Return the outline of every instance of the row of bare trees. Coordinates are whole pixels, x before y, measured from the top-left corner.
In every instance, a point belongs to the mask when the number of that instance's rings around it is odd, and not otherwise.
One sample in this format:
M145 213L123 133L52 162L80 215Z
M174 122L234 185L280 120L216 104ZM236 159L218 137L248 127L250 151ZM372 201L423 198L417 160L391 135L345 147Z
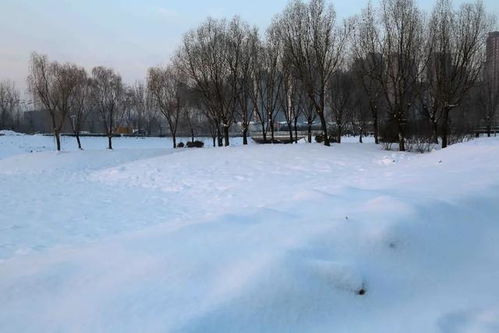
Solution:
M284 122L291 141L297 141L300 124L306 124L308 141L312 142L312 127L319 125L322 131L321 140L327 146L332 141L339 142L346 131L362 135L373 133L376 142L397 142L400 150L407 150L407 142L415 139L440 142L445 148L456 131L480 120L492 128L499 102L497 87L483 72L485 39L492 23L481 2L467 3L455 8L450 0L438 0L429 17L422 12L412 0L382 0L377 7L369 4L359 16L338 23L334 9L323 0L292 0L281 14L276 16L263 36L254 28L236 16L232 20L210 18L196 28L186 33L180 46L167 65L149 68L145 84L125 85L119 74L108 68L96 67L89 73L77 65L50 62L47 57L34 53L31 59L29 85L36 105L49 112L58 150L62 126L69 121L80 147L79 134L88 114L98 114L108 139L108 148L112 149L112 138L116 127L133 118L136 122L127 125L140 129L159 115L167 126L176 148L178 132L188 133L194 141L196 127L202 122L213 138L213 145L228 145L236 123L246 145L251 128L258 129L264 141L275 142L275 122ZM13 91L7 83L0 86L0 105L3 117L10 112L5 91Z
M30 73L28 78L29 88L32 94L35 106L48 112L50 116L51 125L56 141L57 150L61 150L61 132L65 124L69 123L78 143L78 147L82 149L80 135L83 125L90 114L98 115L108 141L108 149L112 149L112 139L118 126L122 125L126 114L132 112L139 115L138 119L146 119L145 114L149 112L149 102L144 85L139 83L133 86L126 86L122 81L121 76L111 69L100 66L92 69L89 75L84 68L68 63L62 64L49 60L47 56L32 53L30 64Z
M374 120L375 133L378 132L379 109L381 105L387 116L386 120L398 140L400 150L406 150L406 140L411 127L411 121L423 117L431 127L431 137L436 143L440 136L443 148L448 145L451 132L452 113L466 106L464 101L472 97L470 93L481 79L485 57L485 48L486 34L492 26L492 20L487 16L482 2L466 3L456 10L450 0L438 0L429 18L425 19L424 15L412 0L384 0L379 9L368 6L357 20L358 25L352 46L355 57L364 60L358 62L363 84ZM424 133L412 133L412 135L428 135Z
M358 133L373 132L377 144L380 140L397 142L400 150L406 150L406 141L413 137L423 137L446 146L457 122L453 114L461 113L467 108L477 114L480 103L471 103L474 88L488 83L483 74L486 34L493 25L481 2L467 3L455 8L450 0L438 0L430 16L426 17L413 0L383 0L377 8L370 4L357 17L337 23L335 10L323 0L295 1L290 2L282 13L276 16L262 40L258 32L236 17L230 21L210 19L185 35L183 43L171 64L183 77L186 87L190 87L201 96L201 108L216 130L223 133L225 146L229 144L229 129L236 120L241 124L245 143L250 120L259 123L263 137L267 140L268 130L273 142L275 120L284 118L292 140L293 126L300 118L311 126L318 118L323 133L322 138L325 145L330 145L330 139L340 142L344 127L349 123ZM478 99L486 111L481 119L492 122L497 108L496 90ZM332 137L328 131L332 126L335 133ZM471 123L471 117L460 120ZM483 94L488 89L478 89Z
M21 103L19 90L16 88L13 82L7 80L0 82L0 130L5 129L15 129L19 125L15 125L20 121L21 116L20 103Z
M57 62L51 62L46 56L33 53L31 57L30 68L30 74L28 78L29 88L32 93L35 105L49 112L53 132L55 137L57 150L61 150L61 142L60 135L65 122L69 119L80 149L81 145L79 134L84 119L91 108L97 109L101 116L109 138L108 148L112 149L112 134L113 122L117 113L122 107L117 105L122 102L123 92L123 87L120 76L116 74L111 70L101 67L94 68L90 77L84 68L69 63L61 64Z

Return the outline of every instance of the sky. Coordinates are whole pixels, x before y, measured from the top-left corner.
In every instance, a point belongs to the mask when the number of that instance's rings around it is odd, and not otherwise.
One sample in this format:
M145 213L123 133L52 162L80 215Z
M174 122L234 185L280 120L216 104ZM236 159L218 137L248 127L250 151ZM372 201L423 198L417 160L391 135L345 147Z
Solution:
M137 80L144 80L148 67L166 63L179 45L184 33L195 27L209 16L218 18L238 15L252 25L257 25L262 31L271 21L273 16L283 10L289 0L109 0L0 0L0 80L12 80L23 92L26 88L26 78L28 71L29 56L33 51L48 55L50 59L62 62L74 62L89 69L99 65L112 67L120 73L126 82L132 83ZM337 0L333 2L339 18L345 18L359 13L369 0ZM499 16L499 0L483 0L490 13ZM416 0L423 10L430 10L434 0ZM456 5L465 0L455 0Z

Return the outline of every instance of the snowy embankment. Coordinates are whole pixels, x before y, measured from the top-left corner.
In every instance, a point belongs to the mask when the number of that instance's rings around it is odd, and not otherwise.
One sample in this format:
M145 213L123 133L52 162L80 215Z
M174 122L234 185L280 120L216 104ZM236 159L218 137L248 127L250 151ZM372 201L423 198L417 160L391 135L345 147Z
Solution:
M317 145L259 146L174 151L157 149L137 149L56 153L48 152L0 158L1 229L0 238L0 331L5 332L362 332L498 332L499 323L499 140L483 139L425 155L384 152L373 144L343 144L328 148Z

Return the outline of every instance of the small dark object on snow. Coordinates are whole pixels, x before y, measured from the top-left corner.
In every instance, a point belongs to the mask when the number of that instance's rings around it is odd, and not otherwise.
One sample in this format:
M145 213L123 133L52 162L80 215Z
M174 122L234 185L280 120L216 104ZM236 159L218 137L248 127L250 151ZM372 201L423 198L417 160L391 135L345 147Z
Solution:
M204 147L204 142L200 141L195 141L193 142L187 142L186 146L188 147L186 148L200 148Z
M357 294L361 296L365 295L366 294L366 290L364 288L360 288L362 289L358 290Z
M389 245L390 249L391 247L392 249L396 247L396 244L393 242L392 241Z
M179 142L181 143L178 143L176 147L179 148L184 148L185 146L183 142Z
M347 216L344 218L347 220L349 220L349 217Z

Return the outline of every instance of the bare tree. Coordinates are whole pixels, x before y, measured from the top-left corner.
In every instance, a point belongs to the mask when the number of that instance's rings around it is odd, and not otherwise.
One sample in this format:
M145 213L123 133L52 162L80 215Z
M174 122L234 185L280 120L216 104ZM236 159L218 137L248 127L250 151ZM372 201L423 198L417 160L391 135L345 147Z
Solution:
M194 107L190 105L189 105L182 109L183 110L181 114L180 124L181 124L180 128L185 128L191 139L191 143L195 141L195 136L197 126L197 122L199 114L199 110L198 110Z
M380 31L376 21L376 12L370 2L367 8L363 10L361 15L355 19L355 26L357 27L352 35L353 39L351 44L354 57L353 69L357 81L363 89L368 99L368 106L372 118L375 143L379 144L379 129L380 113L382 94L382 86L379 80L382 76L384 66L382 54Z
M317 118L317 113L313 104L307 96L305 96L305 93L302 89L301 93L302 92L300 96L300 105L302 109L301 113L302 113L306 121L307 127L307 139L308 143L312 143L312 129L313 125Z
M75 74L76 86L71 98L70 103L70 114L71 126L74 134L77 141L78 148L82 150L80 135L83 125L89 113L90 109L89 97L90 95L90 82L86 72L83 68L81 68L76 70Z
M281 70L282 45L277 26L273 25L268 29L266 39L262 51L263 51L261 59L262 65L262 72L258 84L262 85L258 90L260 94L260 100L263 108L262 111L265 112L266 117L271 133L271 142L275 142L275 128L274 124L278 113L279 97L283 84L283 74Z
M346 24L341 28L336 27L336 14L332 6L326 6L324 0L312 0L307 4L298 0L292 2L285 10L282 16L277 18L273 23L279 31L284 44L285 51L291 58L294 71L298 76L303 85L305 92L317 114L321 122L325 145L329 146L328 128L325 114L326 110L326 95L327 85L335 70L341 65L350 25Z
M351 115L346 114L352 111L354 88L354 81L351 72L343 71L339 71L334 74L330 80L329 88L330 92L328 95L329 97L329 103L333 119L336 124L336 142L341 144L341 138L343 134L344 128Z
M487 16L482 3L478 1L472 4L465 4L455 11L450 0L439 0L433 11L429 26L430 36L429 40L430 46L429 62L427 80L429 87L428 93L430 102L428 106L432 110L429 112L432 122L440 122L440 132L443 148L447 147L450 127L450 112L461 104L463 100L479 78L484 60L484 46L487 31L490 27L490 20Z
M261 82L264 82L265 71L263 63L263 60L265 56L264 45L258 38L251 46L251 52L253 59L251 70L251 80L249 83L249 94L253 108L253 117L255 121L259 123L260 129L262 133L263 141L267 143L267 129L268 123L267 118L267 114L263 105L262 99L264 86Z
M173 148L176 148L176 138L179 122L182 112L186 105L186 101L184 99L186 91L185 81L182 77L181 73L174 65L170 65L166 68L156 67L150 68L148 76L148 88L153 98L153 101L167 121L173 141Z
M363 85L359 81L359 77L355 71L352 74L353 81L354 83L351 101L350 101L349 105L350 111L348 116L352 124L352 129L354 133L359 135L359 143L363 143L363 138L368 134L370 121L374 124L373 117L373 113L370 107L371 102L369 96L365 92ZM376 141L376 135L375 138Z
M99 66L92 69L91 92L92 104L99 113L108 139L108 149L113 149L112 144L112 138L116 124L121 118L123 111L123 106L124 88L122 82L121 76L113 71L112 69Z
M57 151L61 150L60 134L71 108L74 95L79 83L79 76L82 69L73 64L60 64L56 62L50 63L47 57L33 52L31 57L30 68L30 74L28 78L29 87L34 97L35 103L46 109L50 114L53 131L56 141Z
M20 105L20 101L19 92L16 88L13 82L9 81L2 81L0 84L0 129L13 129L17 112Z
M232 69L237 78L237 87L235 95L237 100L236 109L237 118L241 123L244 145L248 144L248 137L249 127L255 110L253 97L255 90L254 85L255 83L253 74L258 55L253 52L257 49L260 42L257 29L256 28L250 29L247 25L241 24L243 26L237 30L236 25L231 39L240 41L240 43L232 43L241 49L235 53L240 53L238 65L232 60Z
M180 67L192 84L200 92L204 99L203 103L211 120L217 123L217 132L221 128L223 132L224 145L230 145L229 131L234 119L234 112L236 103L237 83L237 77L234 72L238 55L230 54L229 50L234 50L229 31L237 24L238 18L234 18L230 25L226 20L217 20L210 18L197 29L189 32L185 35L182 48L177 57Z
M398 137L400 151L405 151L406 131L409 111L414 107L422 71L424 70L425 61L424 36L423 31L424 27L423 16L412 0L383 0L381 17L380 30L376 35L380 38L379 43L384 66L378 81L382 86L382 90L388 113L390 117L389 124L393 124L394 129Z
M282 88L279 94L279 99L280 107L285 117L291 142L298 142L297 124L302 112L301 98L300 91L301 87L300 84L292 72L289 63L289 58L283 55L280 60L280 70L282 77Z

